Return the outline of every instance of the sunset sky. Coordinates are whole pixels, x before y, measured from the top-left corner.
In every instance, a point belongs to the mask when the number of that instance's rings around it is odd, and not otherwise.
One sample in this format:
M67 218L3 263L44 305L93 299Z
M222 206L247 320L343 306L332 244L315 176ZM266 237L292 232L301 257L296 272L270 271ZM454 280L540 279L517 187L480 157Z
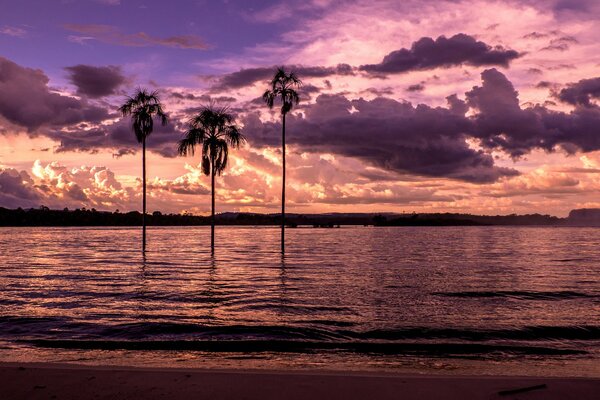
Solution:
M139 86L158 91L171 120L167 127L157 127L148 140L149 211L207 213L210 207L209 179L200 173L199 157L178 157L175 148L193 111L210 101L231 107L249 142L243 149L232 151L230 167L217 181L217 211L279 212L281 185L281 128L278 110L269 111L260 98L276 65L285 65L296 71L302 80L301 103L288 118L288 212L465 212L485 214L542 213L564 216L573 208L600 207L600 2L594 0L461 1L323 0L290 1L224 0L155 1L143 0L6 0L0 14L0 207L90 208L127 211L141 209L141 154L128 120L121 119L116 107Z

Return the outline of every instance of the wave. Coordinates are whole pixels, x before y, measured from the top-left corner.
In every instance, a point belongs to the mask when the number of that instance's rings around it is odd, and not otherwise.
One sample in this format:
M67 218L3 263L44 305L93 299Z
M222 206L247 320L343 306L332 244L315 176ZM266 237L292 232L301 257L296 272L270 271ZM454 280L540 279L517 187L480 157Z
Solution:
M582 355L588 352L581 350L535 346L459 343L401 343L379 342L333 342L278 340L186 340L164 341L129 341L107 340L25 340L21 341L38 347L53 348L96 350L149 350L193 351L216 352L249 353L273 352L286 353L304 353L320 351L329 351L387 355L421 355L447 357L465 357L508 354L519 355Z
M11 338L39 338L107 340L128 340L132 341L149 340L290 340L341 342L348 341L404 341L409 340L426 342L455 340L479 342L504 340L509 341L600 341L600 326L532 326L489 329L478 329L462 327L405 327L394 329L373 329L369 330L351 329L353 324L343 321L327 320L301 321L301 326L283 325L215 325L187 322L172 322L150 321L115 324L107 324L77 321L61 317L36 317L0 316L0 336Z
M373 330L359 333L357 336L363 339L382 340L433 339L457 339L471 341L510 340L523 341L558 340L600 340L600 326L527 326L529 327L498 329L485 329L434 328L422 327L406 328L394 330Z
M590 294L572 291L514 291L472 291L450 292L434 292L433 295L446 297L469 298L511 298L525 300L559 300L583 298L600 298L600 294Z

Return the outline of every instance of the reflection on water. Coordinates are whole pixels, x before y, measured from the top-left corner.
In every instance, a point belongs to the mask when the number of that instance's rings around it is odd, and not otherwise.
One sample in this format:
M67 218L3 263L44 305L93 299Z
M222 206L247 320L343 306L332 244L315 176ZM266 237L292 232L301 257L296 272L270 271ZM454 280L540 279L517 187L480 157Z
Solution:
M137 359L147 364L194 360L209 365L233 365L268 367L280 365L335 367L361 369L442 365L456 368L484 361L487 367L529 363L571 369L581 375L582 365L592 365L586 373L595 375L600 348L600 229L486 227L289 229L285 256L280 253L277 228L219 227L216 232L216 251L211 255L209 227L181 227L173 228L149 228L147 254L139 254L139 228L0 228L0 339L6 348L0 351L4 359L99 360L115 364Z

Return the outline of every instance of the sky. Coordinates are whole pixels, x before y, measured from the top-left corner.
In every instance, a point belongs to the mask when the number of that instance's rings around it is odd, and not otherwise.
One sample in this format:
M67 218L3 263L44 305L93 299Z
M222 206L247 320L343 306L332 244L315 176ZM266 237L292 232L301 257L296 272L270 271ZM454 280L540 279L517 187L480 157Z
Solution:
M156 127L148 140L148 211L203 214L210 210L210 179L202 174L198 156L178 157L176 147L198 107L211 103L229 108L248 140L244 147L230 151L230 166L217 180L217 211L279 212L281 191L281 123L278 109L269 110L260 99L277 65L293 70L302 78L301 102L288 116L286 126L287 179L286 208L289 212L452 212L486 214L537 213L565 216L574 209L600 206L600 2L557 0L434 0L309 0L298 2L271 0L173 0L169 2L142 0L4 0L0 17L0 207L90 208L126 211L141 209L141 150L128 121L118 114L118 106L139 87L157 91L169 116L169 125Z

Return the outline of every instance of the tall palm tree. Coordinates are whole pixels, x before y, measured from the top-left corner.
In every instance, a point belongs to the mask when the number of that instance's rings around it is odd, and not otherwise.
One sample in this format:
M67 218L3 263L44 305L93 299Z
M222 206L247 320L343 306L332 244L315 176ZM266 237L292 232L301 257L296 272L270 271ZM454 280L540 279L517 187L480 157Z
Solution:
M215 175L220 175L227 168L229 147L237 148L246 140L235 123L235 118L229 113L227 107L219 108L211 104L207 106L202 106L198 114L190 119L189 128L186 132L185 136L179 143L178 151L180 155L194 155L196 145L202 146L201 161L202 173L211 176L211 252L214 252L215 203Z
M275 74L270 83L270 89L266 90L263 95L263 99L269 108L273 108L275 101L280 100L282 104L281 108L282 122L282 195L281 228L281 252L284 253L285 239L285 198L286 166L285 155L286 157L285 142L286 114L292 110L293 106L298 104L300 100L299 96L296 90L303 84L294 72L287 72L283 66L277 68Z
M142 146L143 202L142 223L143 227L142 242L142 248L145 252L146 244L146 149L146 140L153 130L153 118L158 118L163 126L167 124L168 120L158 96L157 91L149 92L145 89L138 88L135 94L131 97L127 97L126 101L119 109L123 116L131 116L132 124L132 128L138 141Z

